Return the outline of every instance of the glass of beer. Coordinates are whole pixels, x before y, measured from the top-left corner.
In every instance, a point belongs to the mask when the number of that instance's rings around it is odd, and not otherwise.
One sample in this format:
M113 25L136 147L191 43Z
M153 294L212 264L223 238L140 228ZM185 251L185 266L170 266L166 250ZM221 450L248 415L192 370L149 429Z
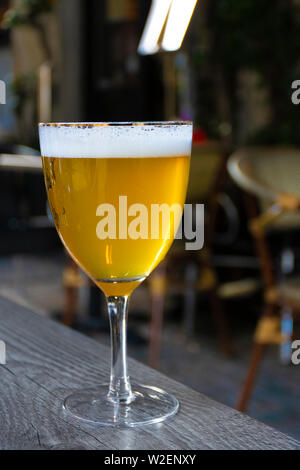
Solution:
M111 331L111 370L109 383L96 385L92 388L76 391L65 399L63 406L65 411L80 419L105 426L136 426L160 422L175 414L179 406L177 398L154 385L131 383L127 371L126 338L128 303L131 294L136 287L141 284L165 256L173 241L180 223L188 182L192 136L192 122L133 122L127 123L42 123L38 126L45 181L49 203L58 234L70 255L106 295Z

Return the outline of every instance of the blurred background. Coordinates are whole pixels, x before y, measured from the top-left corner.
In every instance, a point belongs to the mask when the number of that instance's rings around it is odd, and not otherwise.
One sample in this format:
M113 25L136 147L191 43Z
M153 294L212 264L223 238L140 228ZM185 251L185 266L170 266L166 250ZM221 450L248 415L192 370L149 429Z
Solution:
M299 268L300 246L300 110L291 100L293 80L300 79L300 2L296 0L152 0L0 0L0 79L5 83L5 95L0 99L0 294L106 343L109 339L108 320L103 296L77 268L64 251L49 214L41 167L28 156L21 165L15 154L39 155L37 125L39 121L128 121L193 120L195 125L188 202L205 203L205 246L200 252L185 251L177 241L164 262L132 296L128 337L129 355L212 397L300 439L299 366L291 362L292 342L299 334L300 285Z

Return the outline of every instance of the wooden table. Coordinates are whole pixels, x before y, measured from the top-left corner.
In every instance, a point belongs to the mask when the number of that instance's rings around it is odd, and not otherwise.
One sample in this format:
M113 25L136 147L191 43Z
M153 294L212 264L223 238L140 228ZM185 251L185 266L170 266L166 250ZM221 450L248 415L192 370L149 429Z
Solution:
M0 297L0 340L6 341L7 359L6 364L0 366L0 449L49 449L58 448L122 450L199 449L293 449L300 448L299 442L253 419L215 401L133 360L129 361L129 370L141 383L154 384L174 393L181 403L180 412L168 422L136 429L121 429L103 428L83 423L64 415L61 405L64 398L71 390L108 380L109 370L109 350L91 339L6 299Z

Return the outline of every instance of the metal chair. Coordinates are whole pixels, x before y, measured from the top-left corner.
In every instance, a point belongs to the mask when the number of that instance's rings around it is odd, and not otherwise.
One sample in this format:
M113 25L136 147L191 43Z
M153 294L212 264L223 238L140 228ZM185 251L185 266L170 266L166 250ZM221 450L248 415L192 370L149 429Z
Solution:
M241 411L246 410L266 344L280 344L282 361L290 361L291 345L293 326L293 316L300 311L300 279L296 277L290 277L292 252L288 251L283 252L281 267L282 277L276 274L274 257L271 253L268 237L269 233L289 231L293 229L300 229L300 151L292 148L246 148L236 152L228 160L228 171L235 182L249 194L248 205L249 228L254 239L260 264L264 293L264 309L255 330L253 349L248 371L237 404L237 409Z

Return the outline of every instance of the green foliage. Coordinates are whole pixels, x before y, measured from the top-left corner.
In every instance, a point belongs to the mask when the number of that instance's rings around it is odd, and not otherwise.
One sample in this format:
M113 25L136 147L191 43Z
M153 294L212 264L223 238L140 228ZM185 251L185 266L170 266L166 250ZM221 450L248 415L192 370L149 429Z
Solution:
M38 34L41 47L44 52L45 60L51 61L51 49L48 40L43 21L40 21L42 14L48 13L52 10L54 5L59 0L20 0L17 4L15 8L9 9L5 14L1 26L7 29L11 29L26 25L33 27ZM24 118L24 114L27 105L32 105L35 114L37 111L36 103L37 93L37 75L35 69L34 71L24 74L20 74L16 76L11 84L11 92L14 98L14 110L16 115L20 121ZM34 119L36 122L37 115Z
M274 143L279 142L300 144L300 109L291 103L291 82L300 77L300 7L290 0L210 0L207 7L206 32L200 39L200 47L195 56L194 62L197 67L199 98L199 102L209 102L207 97L203 98L203 92L209 92L214 100L216 93L216 88L220 85L214 80L216 71L221 75L224 85L229 109L228 118L233 131L233 142L239 125L237 113L238 104L237 89L237 79L239 71L246 69L255 71L259 78L258 86L266 88L270 97L272 112L271 124L264 129L260 129L258 133L251 137L251 142L267 143ZM217 133L221 119L215 104L213 111L214 115L218 117L214 121L215 127L209 127L208 132L213 135ZM205 116L200 104L200 111L199 116L201 123L205 127ZM210 76L211 84L209 90L203 89L203 81L205 84ZM206 67L209 72L207 78L202 70ZM205 37L205 47L201 47L201 42ZM210 110L208 115L213 114Z
M5 28L9 29L23 25L28 24L34 24L39 16L44 13L50 12L52 8L55 1L51 0L21 0L16 7L16 8L8 10L4 18L2 26Z

